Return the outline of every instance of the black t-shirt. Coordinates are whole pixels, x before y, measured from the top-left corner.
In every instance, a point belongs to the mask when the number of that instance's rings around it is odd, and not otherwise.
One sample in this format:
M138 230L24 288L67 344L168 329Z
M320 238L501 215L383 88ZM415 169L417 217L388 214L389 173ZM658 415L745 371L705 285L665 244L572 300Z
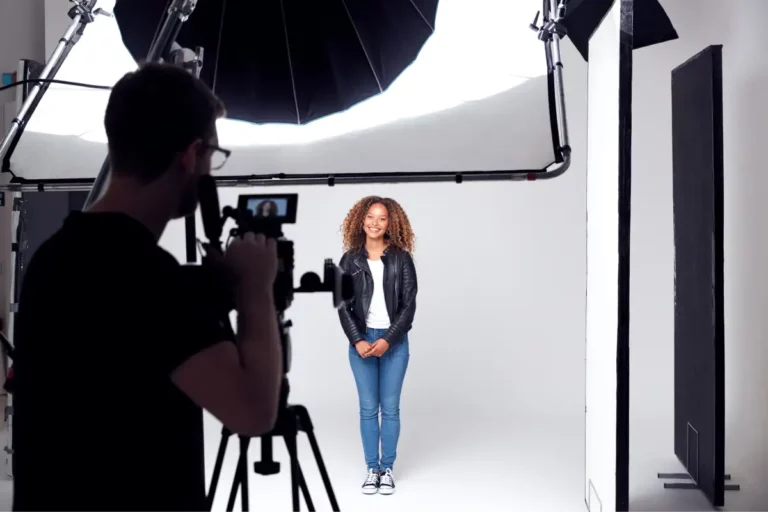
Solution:
M205 504L202 410L173 385L169 374L189 357L222 340L215 318L205 311L204 300L194 290L177 260L158 246L152 234L141 223L125 215L113 213L73 213L65 222L63 228L37 250L30 262L24 278L16 327L15 382L13 428L14 466L14 510L204 510Z

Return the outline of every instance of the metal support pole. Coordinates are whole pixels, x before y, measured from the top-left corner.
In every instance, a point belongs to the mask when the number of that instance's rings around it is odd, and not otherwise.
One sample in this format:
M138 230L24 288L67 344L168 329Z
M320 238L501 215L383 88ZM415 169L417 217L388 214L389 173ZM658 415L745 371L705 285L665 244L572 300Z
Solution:
M6 330L6 337L10 340L14 339L15 316L18 297L19 278L17 266L20 259L20 253L21 249L19 228L22 203L20 191L7 194L6 198L11 209L11 228L10 232L12 249L7 270L9 274L8 305L8 312ZM13 470L13 397L12 393L7 393L5 408L3 412L5 423L5 444L3 448L3 477L7 480L12 480L14 475ZM6 364L4 368L10 368L10 364Z
M547 61L551 64L555 88L555 104L559 144L559 149L563 161L552 165L542 174L535 176L535 179L552 179L561 175L571 166L571 150L570 146L566 112L563 73L563 66L561 58L560 45L562 38L565 34L562 24L566 10L565 0L550 0L550 14L544 18L542 30L547 32L544 42L547 55Z
M9 286L7 290L7 305L6 340L11 343L14 338L15 324L19 290L19 265L21 261L21 251L22 247L21 226L22 192L18 191L7 193L5 206L10 208L11 220L10 224L11 250L7 270L9 277ZM6 401L3 413L4 417L5 443L3 447L3 479L12 480L14 476L13 469L13 397L12 393L6 393ZM25 88L18 88L16 104L19 106L16 118L20 117L19 113L26 103ZM28 68L22 60L19 64L17 77L21 80L28 80ZM11 365L6 349L2 351L6 360L3 368L6 373L5 378L9 377L7 372Z

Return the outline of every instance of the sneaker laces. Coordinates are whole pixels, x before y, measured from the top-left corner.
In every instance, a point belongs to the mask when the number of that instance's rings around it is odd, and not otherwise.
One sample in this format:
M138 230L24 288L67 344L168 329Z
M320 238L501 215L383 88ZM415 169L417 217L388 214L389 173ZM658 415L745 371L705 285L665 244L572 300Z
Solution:
M369 469L368 475L367 477L364 485L374 485L378 483L379 477L378 473L373 470L374 469Z
M386 472L381 475L381 483L385 485L391 486L394 485L394 481L392 471L389 469L387 469Z

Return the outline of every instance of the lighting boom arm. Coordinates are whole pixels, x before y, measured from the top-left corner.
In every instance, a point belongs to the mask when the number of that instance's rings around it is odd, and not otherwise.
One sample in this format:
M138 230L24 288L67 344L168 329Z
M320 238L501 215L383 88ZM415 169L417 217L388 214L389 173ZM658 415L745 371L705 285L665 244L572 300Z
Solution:
M562 23L566 13L566 0L544 0L544 13L541 27L537 26L539 13L531 25L531 29L538 32L538 38L544 42L548 69L553 74L555 103L559 144L557 149L560 153L562 161L555 164L543 172L534 174L531 179L551 179L560 176L571 166L571 148L569 144L569 138L565 104L565 99L563 75L563 67L560 49L560 43L567 34L567 30Z

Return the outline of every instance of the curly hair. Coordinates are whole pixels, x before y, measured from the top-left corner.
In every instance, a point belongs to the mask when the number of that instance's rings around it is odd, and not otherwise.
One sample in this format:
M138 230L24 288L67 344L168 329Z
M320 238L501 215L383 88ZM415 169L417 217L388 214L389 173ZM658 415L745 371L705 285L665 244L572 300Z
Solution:
M341 227L344 249L346 251L362 249L365 244L366 237L363 229L363 225L366 214L373 205L380 204L387 209L389 216L389 226L388 235L385 235L389 244L413 254L415 243L415 236L407 215L399 203L393 199L376 196L367 196L357 202L350 210L344 220Z

